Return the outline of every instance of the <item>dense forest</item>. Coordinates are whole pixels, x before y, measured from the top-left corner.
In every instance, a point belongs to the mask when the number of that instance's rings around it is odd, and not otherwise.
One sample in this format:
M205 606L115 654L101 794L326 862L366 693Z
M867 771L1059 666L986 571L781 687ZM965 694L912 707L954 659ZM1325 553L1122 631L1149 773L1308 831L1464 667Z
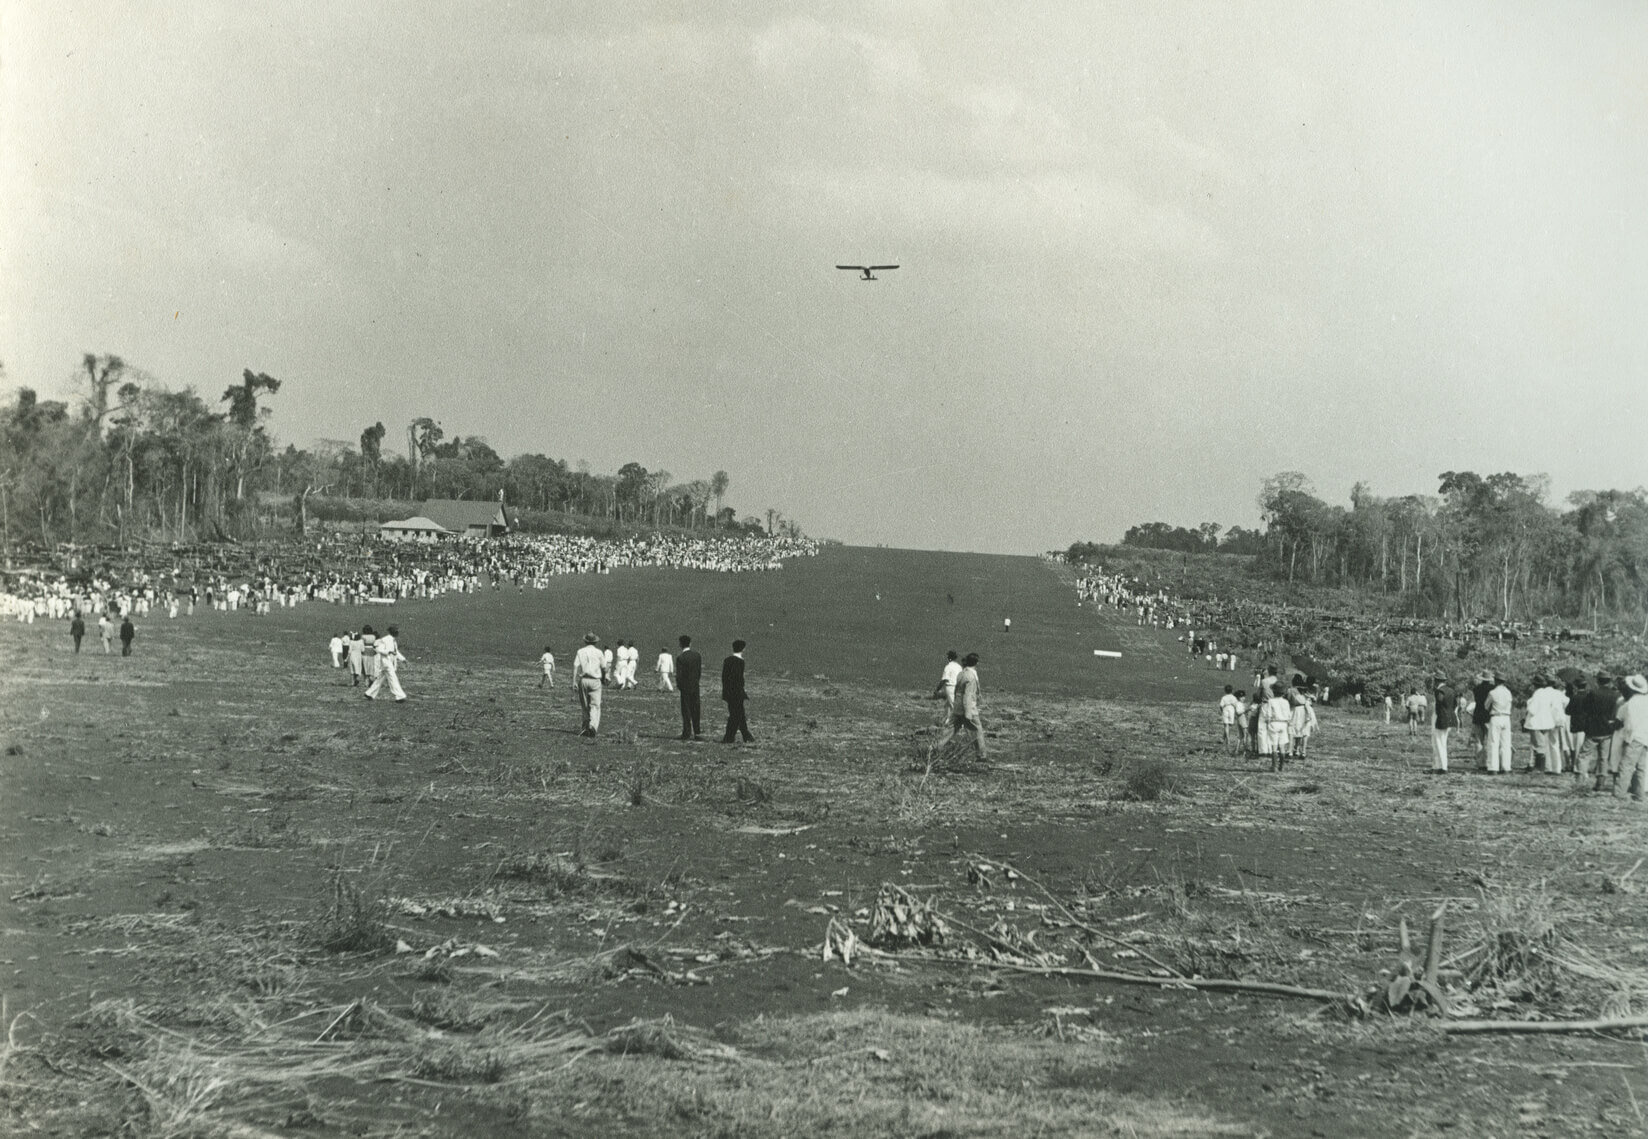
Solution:
M1292 470L1267 478L1258 496L1263 529L1233 528L1221 538L1219 526L1208 522L1195 529L1150 523L1129 528L1124 545L1192 553L1250 554L1256 570L1268 578L1348 589L1389 599L1397 610L1415 615L1512 620L1551 616L1587 620L1648 618L1648 490L1575 491L1561 506L1550 503L1546 477L1449 471L1438 476L1437 494L1381 498L1358 482L1347 507L1322 501L1305 475ZM1067 552L1073 561L1092 560L1098 547L1077 542Z
M314 518L371 517L429 498L497 499L499 494L528 517L598 520L616 527L660 527L799 534L799 527L775 510L740 518L726 500L731 481L726 471L680 482L670 472L628 462L612 475L538 453L504 460L480 435L448 435L432 418L418 417L392 431L379 421L362 427L357 442L325 442L308 449L280 446L267 429L271 401L282 388L279 379L249 369L211 405L192 389L172 390L118 356L87 354L76 374L79 390L75 403L39 399L33 388L21 387L0 408L0 529L7 543L241 537L269 529L302 531Z

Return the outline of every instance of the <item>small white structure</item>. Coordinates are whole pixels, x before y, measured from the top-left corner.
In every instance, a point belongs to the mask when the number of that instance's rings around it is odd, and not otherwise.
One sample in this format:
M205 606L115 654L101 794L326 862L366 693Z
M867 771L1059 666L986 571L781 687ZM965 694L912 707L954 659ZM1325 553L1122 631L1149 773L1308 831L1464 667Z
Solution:
M379 533L382 539L394 541L430 543L439 541L446 537L450 536L452 532L429 518L420 515L404 520L394 521L382 524Z

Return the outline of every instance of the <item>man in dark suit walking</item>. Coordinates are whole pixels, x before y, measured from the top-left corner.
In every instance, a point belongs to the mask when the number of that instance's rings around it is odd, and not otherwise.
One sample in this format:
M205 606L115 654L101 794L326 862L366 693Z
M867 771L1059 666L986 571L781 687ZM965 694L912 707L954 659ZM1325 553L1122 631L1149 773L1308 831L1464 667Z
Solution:
M734 640L732 654L724 659L722 669L722 698L728 707L728 721L722 743L733 743L737 734L746 742L754 742L747 723L745 707L748 698L745 686L745 662L742 656L746 643L743 639Z
M691 637L683 634L679 639L680 650L675 661L676 682L678 687L682 720L682 733L679 739L684 740L702 740L700 690L702 667L701 653L691 647Z

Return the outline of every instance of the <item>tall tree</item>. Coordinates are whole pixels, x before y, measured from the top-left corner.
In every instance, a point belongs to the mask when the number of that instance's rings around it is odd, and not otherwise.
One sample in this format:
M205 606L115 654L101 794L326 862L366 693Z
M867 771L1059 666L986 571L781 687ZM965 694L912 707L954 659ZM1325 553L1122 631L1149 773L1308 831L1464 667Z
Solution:
M381 462L382 444L387 432L383 423L378 421L363 430L360 436L360 454L370 474L371 480L371 492L374 497L378 494L378 470Z
M730 478L726 470L718 470L713 473L710 482L710 488L716 504L718 518L722 511L725 496L730 486Z

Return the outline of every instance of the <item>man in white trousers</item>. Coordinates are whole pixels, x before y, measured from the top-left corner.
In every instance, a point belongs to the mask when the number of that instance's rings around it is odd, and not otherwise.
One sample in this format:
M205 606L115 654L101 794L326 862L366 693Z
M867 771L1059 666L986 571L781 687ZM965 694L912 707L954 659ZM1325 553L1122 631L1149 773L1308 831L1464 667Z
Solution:
M1486 739L1486 769L1491 774L1509 774L1512 770L1512 732L1511 717L1514 701L1513 696L1500 674L1494 673L1494 685L1487 694L1488 729Z
M675 669L674 658L667 648L662 648L655 665L655 671L658 676L658 687L660 691L671 692L675 691L674 679Z
M959 663L957 650L948 650L947 659L934 692L934 698L943 701L940 726L948 726L954 710L956 683L964 667Z
M598 639L594 633L589 633L574 658L574 679L582 712L582 737L593 738L597 736L600 722L603 679L608 673L604 655L597 644Z
M390 624L386 633L376 638L375 647L379 672L364 694L365 699L374 700L386 682L396 703L406 702L407 696L398 679L398 665L406 660L398 648L398 626Z

